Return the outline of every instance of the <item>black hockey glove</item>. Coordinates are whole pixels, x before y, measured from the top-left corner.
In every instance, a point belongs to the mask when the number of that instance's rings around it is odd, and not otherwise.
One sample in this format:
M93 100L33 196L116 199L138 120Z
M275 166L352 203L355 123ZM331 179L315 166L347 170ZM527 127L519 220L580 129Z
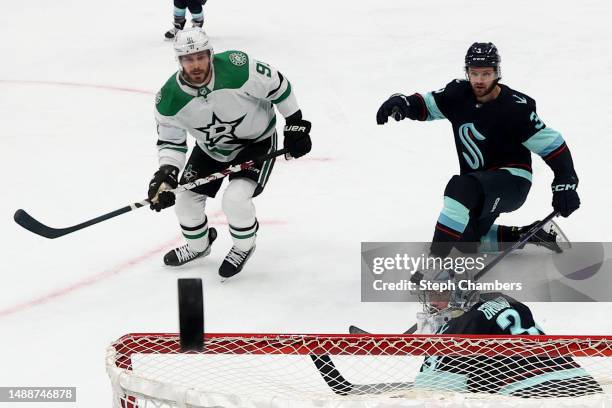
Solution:
M148 197L151 202L150 208L158 212L165 208L169 207L175 204L175 195L167 190L176 188L178 185L178 176L179 170L177 167L170 165L163 165L155 173L149 184Z
M552 184L552 190L553 194L552 205L555 211L564 217L568 217L573 212L580 207L580 200L577 192L578 180L576 177L570 176L571 177L555 178Z
M382 104L378 110L376 117L377 123L380 125L387 123L389 115L391 116L397 121L403 120L409 115L410 105L406 96L402 94L393 94L389 99Z
M286 118L286 122L284 130L284 141L283 145L288 151L291 157L298 158L306 154L311 151L312 144L310 136L311 122L301 119L301 113L298 115L294 114Z

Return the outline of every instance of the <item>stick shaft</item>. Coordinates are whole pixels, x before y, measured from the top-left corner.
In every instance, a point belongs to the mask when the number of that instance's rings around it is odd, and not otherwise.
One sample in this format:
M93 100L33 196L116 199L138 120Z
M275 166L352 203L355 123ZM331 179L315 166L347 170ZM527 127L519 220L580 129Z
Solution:
M475 281L479 279L490 270L497 264L506 256L511 252L525 244L534 234L548 222L558 215L557 211L553 211L541 221L532 226L532 228L527 231L518 242L516 242L496 257L489 263L479 272L473 277ZM415 323L405 332L402 334L413 334L417 329L417 324Z
M53 228L46 225L37 220L22 209L17 210L14 215L15 222L24 228L38 235L51 239L57 238L88 227L113 218L126 213L150 205L150 199L146 199L131 204L73 226L64 228ZM174 193L178 193L195 188L199 186L225 177L231 174L254 167L259 162L265 161L287 153L287 149L281 149L252 160L239 164L231 166L224 170L182 185L171 191Z
M483 269L474 276L474 280L478 280L511 252L525 244L526 244L529 239L545 224L551 220L557 215L557 211L553 211L541 221L535 224L524 234L520 240L505 250L484 267Z

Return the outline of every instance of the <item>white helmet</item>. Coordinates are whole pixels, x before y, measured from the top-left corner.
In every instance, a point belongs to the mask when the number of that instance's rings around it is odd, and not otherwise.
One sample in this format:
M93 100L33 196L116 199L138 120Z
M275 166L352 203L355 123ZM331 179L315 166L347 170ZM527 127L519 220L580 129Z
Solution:
M203 51L209 50L212 58L213 52L213 48L209 38L205 32L201 27L194 27L178 31L174 40L174 48L177 59L183 56Z

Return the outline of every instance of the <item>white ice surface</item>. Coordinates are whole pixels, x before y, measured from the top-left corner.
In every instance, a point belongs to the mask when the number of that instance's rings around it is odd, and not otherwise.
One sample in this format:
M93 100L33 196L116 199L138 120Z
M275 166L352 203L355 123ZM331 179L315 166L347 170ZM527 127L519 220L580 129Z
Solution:
M561 225L574 240L611 241L612 231L609 209L611 86L612 56L610 50L612 4L602 1L482 1L350 1L212 0L205 6L206 28L217 50L240 49L279 68L291 81L306 118L312 121L313 152L306 158L277 165L265 193L255 201L261 225L256 252L242 275L221 285L215 272L231 243L218 200L209 200L209 219L221 232L210 257L178 271L162 267L161 255L181 239L172 210L156 215L146 208L54 241L38 237L16 226L11 214L20 207L52 226L70 225L144 198L148 181L156 168L155 129L152 115L153 95L176 68L171 45L161 39L171 20L172 1L31 1L3 3L0 15L0 150L4 178L0 211L2 283L0 287L0 386L78 386L78 407L109 406L110 389L104 368L104 348L123 333L177 331L176 280L179 276L204 278L208 332L344 332L352 322L376 332L401 332L413 323L416 305L360 303L360 241L428 241L431 237L445 183L458 167L449 124L404 122L377 127L374 115L380 103L392 93L435 90L462 74L463 53L473 41L494 41L502 53L504 82L536 98L541 119L564 135L572 151L579 176L582 208ZM550 334L612 334L611 304L533 304L533 310L542 327ZM534 184L527 203L520 210L500 218L505 224L526 224L550 211L550 170L534 156Z

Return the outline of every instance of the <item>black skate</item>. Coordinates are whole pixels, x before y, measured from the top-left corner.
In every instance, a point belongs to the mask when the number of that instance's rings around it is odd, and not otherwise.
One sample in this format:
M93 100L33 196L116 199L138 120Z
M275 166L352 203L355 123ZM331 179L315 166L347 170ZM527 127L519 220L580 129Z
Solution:
M204 23L203 19L201 20L192 20L192 27L198 27L202 28Z
M173 28L172 28L166 32L164 36L167 40L171 40L174 39L178 31L182 30L185 26L186 20L178 21L175 20L173 24Z
M209 255L211 251L211 247L217 236L217 232L215 228L211 227L208 232L209 236L209 244L205 251L201 252L197 252L190 250L189 246L186 244L170 251L164 256L164 264L171 266L180 266L193 260L202 257Z
M567 247L569 244L567 240L557 224L552 221L547 223L533 235L528 239L527 243L528 243L544 247L556 253L562 253L563 249L561 245ZM527 226L519 228L519 234L521 236L532 228L539 220Z
M229 278L239 273L242 269L247 260L248 260L254 251L255 249L255 245L247 251L243 251L239 249L234 245L228 254L219 269L219 275L224 279Z

